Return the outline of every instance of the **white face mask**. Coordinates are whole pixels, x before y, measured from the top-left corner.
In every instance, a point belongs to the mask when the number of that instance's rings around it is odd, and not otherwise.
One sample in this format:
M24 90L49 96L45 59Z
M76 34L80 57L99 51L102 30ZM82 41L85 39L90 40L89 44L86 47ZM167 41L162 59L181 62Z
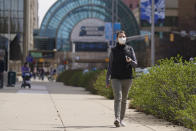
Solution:
M126 42L126 37L124 38L118 38L118 40L119 44L124 45Z

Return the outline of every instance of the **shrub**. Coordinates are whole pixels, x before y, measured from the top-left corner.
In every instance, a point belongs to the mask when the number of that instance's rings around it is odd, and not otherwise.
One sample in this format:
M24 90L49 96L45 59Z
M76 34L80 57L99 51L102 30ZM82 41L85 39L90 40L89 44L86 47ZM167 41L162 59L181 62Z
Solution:
M94 83L94 87L97 91L97 93L101 95L107 97L105 98L113 99L113 92L111 87L109 88L105 88L106 86L106 81L105 83L106 79L105 80L106 76L106 70L105 70L101 72L97 78L96 82Z
M87 90L94 94L98 94L106 97L110 99L113 99L113 95L112 88L105 88L106 86L105 84L106 70L104 70L90 71L84 74L83 74L81 70L69 70L60 74L57 79L58 82L62 82L66 85L75 86L83 87Z
M82 76L82 71L80 70L70 70L66 71L62 73L57 77L57 81L60 82L62 82L66 85L74 86L78 86L78 81Z
M96 87L95 89L93 84L95 83L95 82L101 71L99 70L97 71L91 71L85 74L84 73L83 79L83 83L81 84L85 86L82 87L85 87L87 91L89 91L94 94L98 94L97 93Z
M191 62L183 62L181 58L171 58L170 60L166 59L167 60L161 60L159 66L152 67L149 74L142 75L142 76L135 79L129 95L132 99L131 106L141 111L152 114L165 119L182 124L189 128L196 128L196 103L195 105L196 98L194 94L194 91L196 87L196 66Z
M58 82L62 82L66 85L72 86L83 87L87 90L94 94L96 94L97 90L93 87L93 85L95 82L100 72L99 70L95 71L90 71L84 74L83 73L81 70L69 70L67 71L66 71L60 74L57 79Z

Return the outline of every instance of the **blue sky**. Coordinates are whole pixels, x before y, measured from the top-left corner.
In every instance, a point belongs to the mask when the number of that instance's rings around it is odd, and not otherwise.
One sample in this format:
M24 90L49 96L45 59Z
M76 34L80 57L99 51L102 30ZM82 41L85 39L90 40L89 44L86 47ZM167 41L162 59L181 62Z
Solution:
M41 25L42 20L44 17L49 8L58 0L39 0L39 15L38 13L39 17L39 25Z

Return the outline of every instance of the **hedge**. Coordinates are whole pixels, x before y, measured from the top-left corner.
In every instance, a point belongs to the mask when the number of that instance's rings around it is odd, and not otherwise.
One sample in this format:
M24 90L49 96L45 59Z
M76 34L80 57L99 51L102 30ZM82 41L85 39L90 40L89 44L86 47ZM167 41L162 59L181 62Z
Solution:
M192 129L196 130L196 97L195 93L196 85L196 65L192 62L182 61L182 58L171 58L170 60L166 59L167 60L161 60L159 65L152 67L149 74L143 74L142 76L135 79L134 80L129 96L132 100L130 105L140 111L143 111L165 119Z
M170 58L172 59L161 60L159 65L157 65L151 68L148 74L144 74L139 77L137 77L133 80L133 84L131 89L129 93L129 97L131 100L130 107L136 108L139 111L143 111L143 112L152 114L160 118L162 118L177 124L179 124L192 129L196 130L196 65L192 62L182 61L182 58ZM65 85L78 86L86 88L86 90L90 91L94 94L98 94L106 97L112 99L113 97L112 88L105 88L105 84L106 70L92 71L87 72L89 73L84 73L80 70L73 70L69 71L66 71L58 76L57 81L64 82Z
M89 91L94 94L98 93L97 92L97 90L95 89L93 84L96 82L97 77L100 73L101 72L100 70L94 71L90 71L85 73L84 74L82 70L68 70L60 74L57 78L57 82L62 82L66 85L79 87L83 87L88 91Z
M94 84L95 85L93 85L95 89L96 89L98 94L107 97L105 98L113 99L114 98L113 93L111 86L109 87L111 88L105 88L106 86L106 81L105 83L106 79L106 70L103 70L99 75L97 78L97 79Z

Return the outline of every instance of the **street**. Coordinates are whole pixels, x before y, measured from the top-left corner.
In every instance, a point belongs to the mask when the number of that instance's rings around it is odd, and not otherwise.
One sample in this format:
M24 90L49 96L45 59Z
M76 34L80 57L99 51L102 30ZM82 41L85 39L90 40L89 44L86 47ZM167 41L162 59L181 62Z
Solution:
M62 83L48 82L32 82L32 89L23 89L19 88L21 84L17 84L16 87L6 87L0 90L0 131L75 131L79 130L88 131L109 131L113 130L124 131L190 131L182 127L176 126L170 123L160 119L158 119L150 115L146 115L142 113L129 109L127 110L126 117L125 121L127 125L126 127L115 128L113 124L114 119L113 106L113 100L108 100L101 96L91 94L85 91L84 88L64 86Z

